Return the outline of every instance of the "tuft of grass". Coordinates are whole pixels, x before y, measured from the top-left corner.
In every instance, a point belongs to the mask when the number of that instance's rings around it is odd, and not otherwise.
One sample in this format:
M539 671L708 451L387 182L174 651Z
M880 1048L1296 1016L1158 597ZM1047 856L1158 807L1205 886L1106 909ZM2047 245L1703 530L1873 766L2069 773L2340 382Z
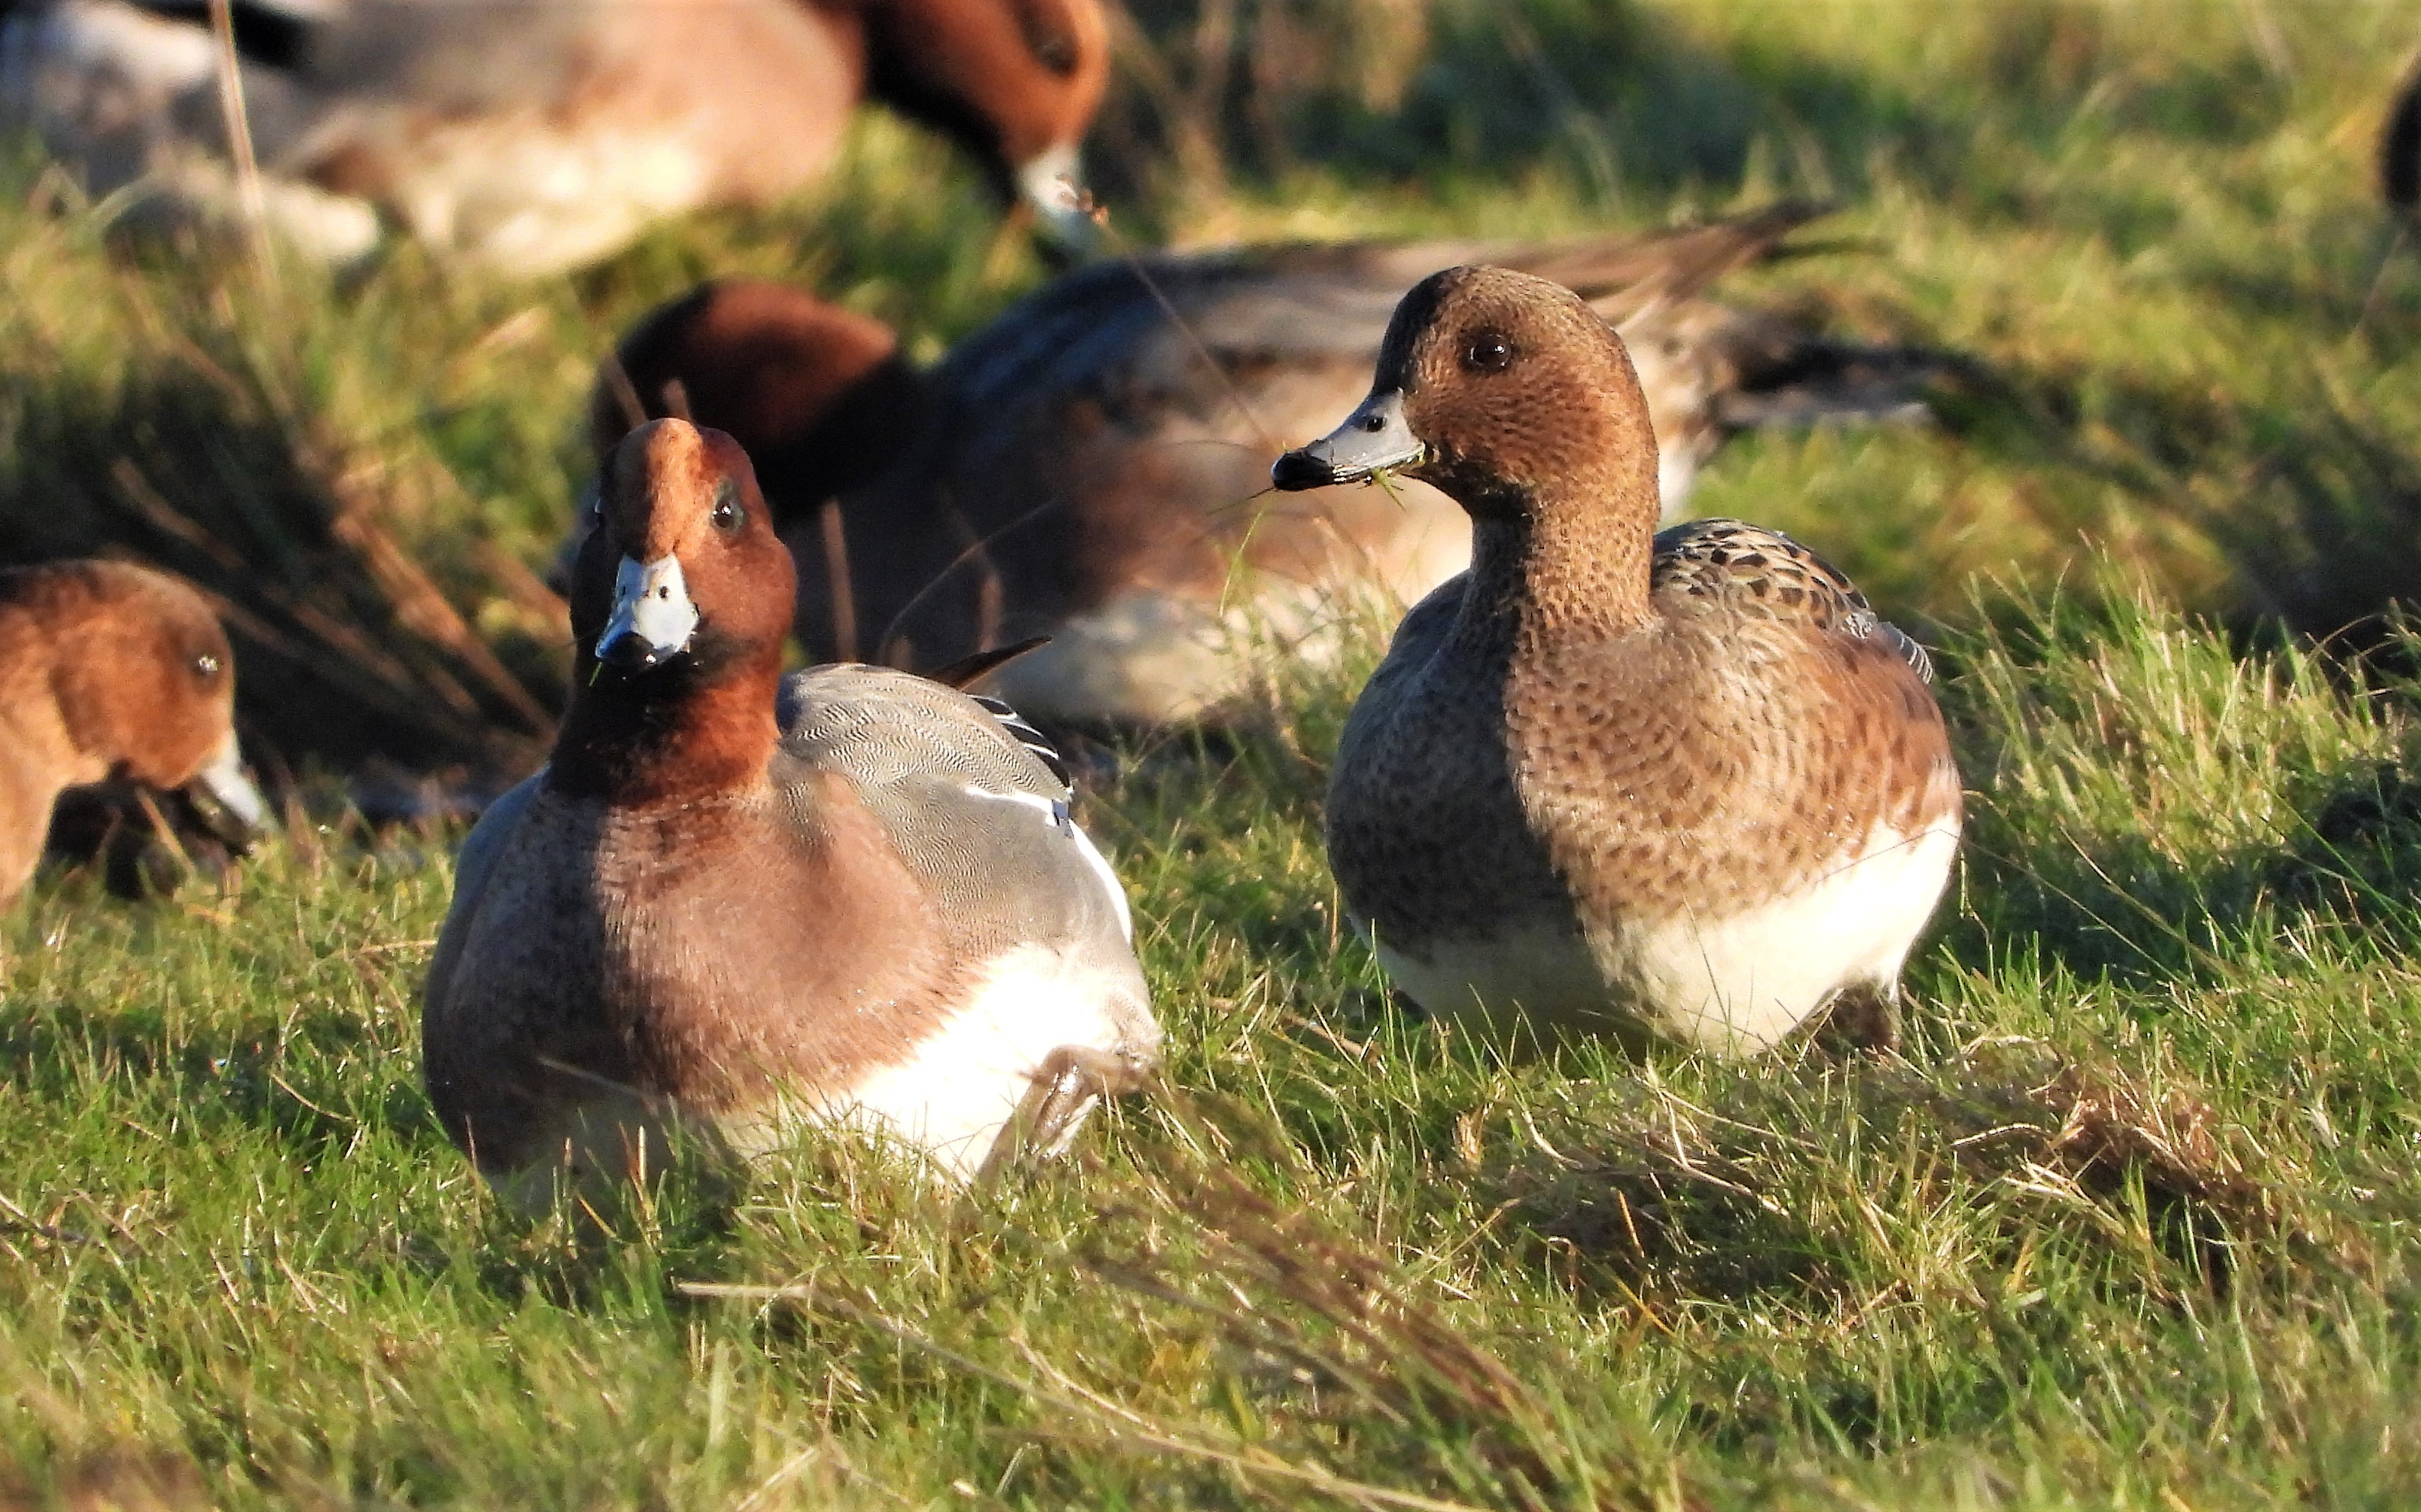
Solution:
M1350 679L1300 671L1227 743L1134 751L1086 814L1133 890L1145 959L1172 1043L1165 1086L1105 1117L1077 1153L972 1207L918 1184L887 1151L812 1139L732 1183L679 1177L608 1225L511 1218L447 1146L418 1089L412 997L448 885L445 835L360 844L301 831L238 870L134 909L57 878L1 927L0 1443L30 1504L72 1504L96 1479L199 1487L224 1505L548 1504L1458 1506L2263 1505L2291 1492L2335 1505L2396 1505L2421 1481L2401 1436L2421 1368L2409 1151L2421 1125L2411 895L2360 885L2413 822L2374 773L2410 736L2413 678L2327 679L2291 653L2239 658L2223 635L2114 585L2092 615L2048 597L1958 647L1948 679L1979 839L1941 934L1913 970L1906 1058L1835 1058L1805 1046L1747 1063L1589 1047L1520 1057L1392 1004L1367 951L1340 923L1317 842L1318 796ZM2377 801L2298 850L2292 815L2327 815L2353 772ZM2202 913L2190 901L2251 854L2275 881ZM2135 856L2159 859L2174 895L2083 882ZM2131 743L2104 733L2115 709L2137 711Z

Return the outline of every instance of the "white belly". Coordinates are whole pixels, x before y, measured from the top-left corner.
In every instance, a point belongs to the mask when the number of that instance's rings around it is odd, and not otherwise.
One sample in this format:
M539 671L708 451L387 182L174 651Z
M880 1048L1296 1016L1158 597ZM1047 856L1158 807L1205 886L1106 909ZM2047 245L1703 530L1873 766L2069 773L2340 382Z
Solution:
M419 241L509 274L533 276L579 264L620 247L649 223L689 208L706 196L712 175L687 132L657 124L641 130L592 119L564 127L534 119L510 117L442 131L417 145L414 160L396 186L396 207Z
M945 1025L918 1044L909 1058L864 1076L851 1088L804 1111L818 1123L858 1129L920 1150L937 1171L959 1183L972 1179L1054 1051L1067 1047L1155 1054L1159 1031L1134 994L1132 978L1065 959L1043 946L1023 944L994 959L979 987ZM723 1138L742 1154L756 1154L782 1140L791 1120L763 1111L722 1120Z
M1776 1044L1846 986L1863 983L1896 986L1902 962L1943 893L1956 851L1958 830L1953 821L1909 837L1880 826L1862 852L1802 892L1723 919L1679 919L1622 931L1612 949L1641 999L1655 1005L1659 1031L1724 1053L1752 1052Z
M1846 987L1869 982L1890 988L1946 883L1957 845L1957 823L1946 820L1910 837L1881 826L1859 853L1800 892L1726 917L1618 922L1587 937L1541 928L1486 942L1452 942L1423 951L1420 959L1378 944L1379 959L1392 979L1425 1008L1446 1015L1479 1010L1492 1021L1530 1020L1543 1028L1601 1029L1627 1020L1663 1037L1727 1054L1752 1053L1776 1044Z

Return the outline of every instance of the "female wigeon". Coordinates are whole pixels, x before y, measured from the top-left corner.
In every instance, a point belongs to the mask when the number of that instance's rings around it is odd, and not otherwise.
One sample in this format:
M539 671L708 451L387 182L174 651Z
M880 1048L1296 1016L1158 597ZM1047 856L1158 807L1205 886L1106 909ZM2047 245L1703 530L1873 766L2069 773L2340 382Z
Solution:
M244 772L232 722L235 666L227 639L210 605L189 585L164 573L124 563L86 560L0 570L0 908L12 904L38 865L54 806L68 789L120 779L164 790L199 785L246 827L261 825L266 806Z
M992 641L1048 633L1054 644L1003 672L1000 688L1030 714L1059 720L1151 723L1197 716L1241 689L1272 639L1321 641L1340 590L1376 586L1400 605L1468 563L1469 524L1450 501L1417 484L1392 497L1349 489L1289 501L1267 498L1266 472L1284 444L1350 406L1362 393L1389 310L1413 281L1473 255L1470 243L1253 247L1095 265L1057 279L961 344L936 370L919 374L884 326L777 285L711 284L640 321L601 380L591 415L601 457L633 422L633 402L728 429L748 447L801 567L798 632L819 653L914 662L959 655ZM1664 235L1601 237L1491 253L1583 290L1640 352L1653 422L1668 444L1660 486L1677 507L1699 462L1734 426L1831 413L1907 413L1915 355L1852 349L1773 317L1740 314L1697 296L1721 273L1768 255L1811 210L1789 207ZM838 529L821 511L836 495Z
M1393 981L1422 1006L1554 1037L1568 1032L1653 1033L1727 1053L1768 1048L1837 999L1867 1036L1887 1038L1900 965L1944 889L1958 844L1961 787L1921 649L1877 616L1843 575L1783 535L1732 521L1701 521L1657 535L1656 440L1625 344L1568 290L1512 271L1476 266L1438 273L1410 291L1393 317L1367 397L1334 432L1278 463L1279 488L1324 487L1404 468L1462 504L1475 522L1473 567L1414 608L1351 712L1334 763L1325 826L1334 874Z
M769 202L814 179L835 155L850 112L868 94L950 134L979 158L1003 191L1034 204L1054 234L1081 247L1092 229L1074 184L1079 147L1107 84L1110 39L1099 0L721 0L706 5L616 0L236 0L234 18L243 95L270 218L295 245L332 263L368 252L385 220L442 252L525 275L569 267L612 252L654 220L704 205ZM216 45L203 0L35 0L11 6L0 32L0 112L30 126L101 195L133 185L155 211L229 222L240 204L226 157Z
M925 1152L943 1175L965 1179L1011 1144L1055 1147L1101 1095L1134 1085L1156 1062L1158 1042L1119 883L1070 816L1070 787L1026 743L1032 733L940 682L864 665L830 665L782 678L793 575L743 454L728 436L668 419L634 430L615 451L576 571L571 609L579 653L573 696L549 765L492 806L469 837L425 991L425 1065L431 1097L450 1133L508 1192L527 1200L560 1172L581 1184L664 1159L647 1146L668 1120L709 1131L743 1155L777 1140L790 1116L860 1121Z

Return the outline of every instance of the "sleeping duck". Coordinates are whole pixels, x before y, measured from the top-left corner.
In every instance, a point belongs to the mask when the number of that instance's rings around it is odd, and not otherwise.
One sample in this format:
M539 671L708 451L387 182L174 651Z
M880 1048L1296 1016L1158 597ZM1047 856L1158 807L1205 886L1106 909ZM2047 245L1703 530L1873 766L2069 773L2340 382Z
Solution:
M383 224L400 227L442 255L522 275L565 269L612 253L653 221L706 205L767 203L811 181L835 156L851 111L869 96L945 132L975 154L1002 191L1036 207L1052 234L1080 246L1092 230L1075 184L1078 148L1107 83L1109 33L1098 0L721 0L706 5L605 0L235 0L231 12L244 111L269 220L285 240L321 261L349 262L371 250ZM31 126L96 195L133 191L135 210L169 220L229 221L239 212L215 39L205 0L16 0L0 10L0 117Z

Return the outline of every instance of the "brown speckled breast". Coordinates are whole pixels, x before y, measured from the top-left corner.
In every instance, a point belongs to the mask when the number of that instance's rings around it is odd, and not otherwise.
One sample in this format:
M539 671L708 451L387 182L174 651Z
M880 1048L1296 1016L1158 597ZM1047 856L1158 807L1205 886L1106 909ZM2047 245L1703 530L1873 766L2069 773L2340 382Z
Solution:
M1652 574L1655 618L1621 637L1479 661L1443 654L1467 580L1449 582L1411 614L1352 716L1337 756L1326 823L1332 864L1349 903L1382 939L1416 950L1424 941L1501 937L1526 927L1570 931L1612 921L1731 913L1803 887L1864 842L1879 823L1911 834L1959 809L1959 781L1943 721L1924 677L1922 648L1879 618L1836 569L1780 534L1724 520L1680 525L1657 537Z

